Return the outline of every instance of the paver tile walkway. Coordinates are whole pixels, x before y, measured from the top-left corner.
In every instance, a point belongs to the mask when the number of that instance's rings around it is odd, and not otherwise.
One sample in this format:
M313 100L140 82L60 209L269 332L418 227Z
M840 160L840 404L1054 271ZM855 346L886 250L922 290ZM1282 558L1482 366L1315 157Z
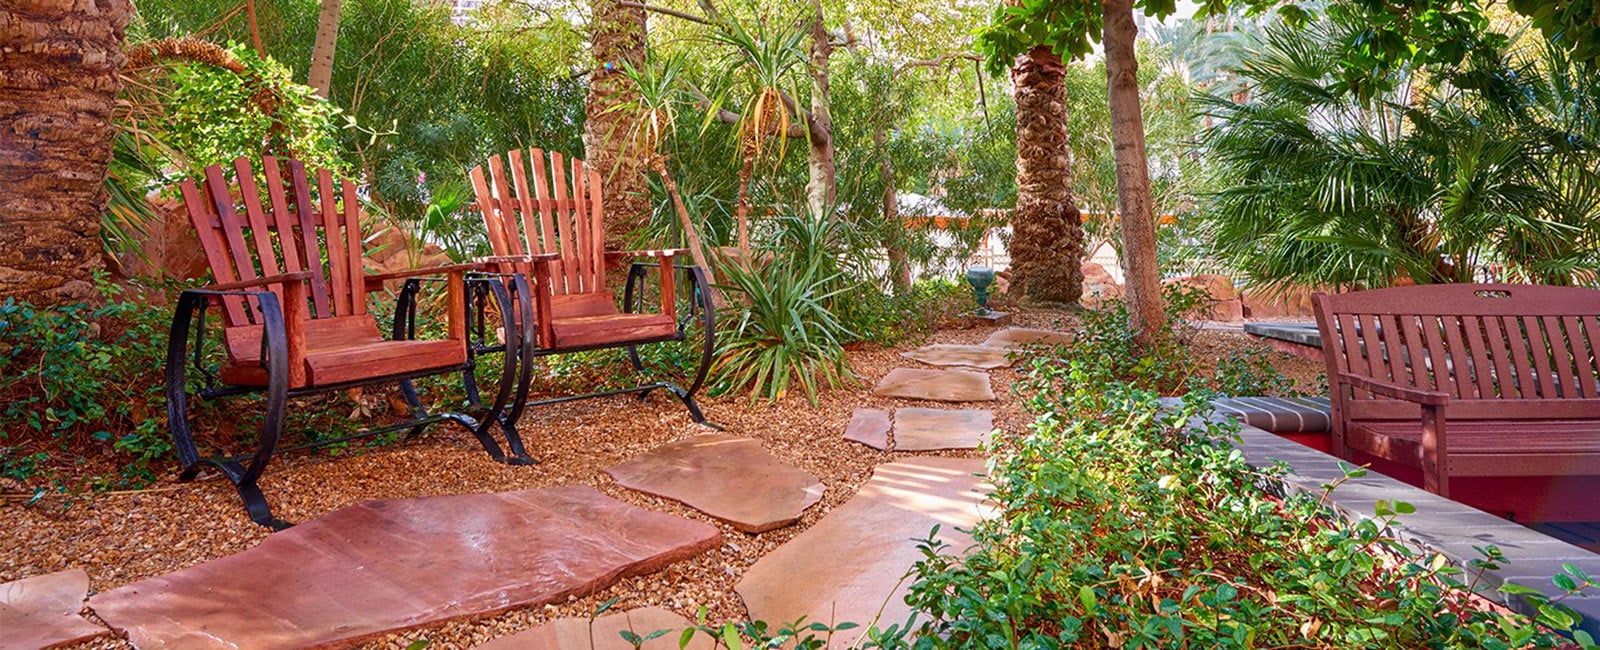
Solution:
M844 438L880 450L887 450L889 446L888 434L891 428L890 416L888 412L880 409L856 408L852 414L851 419L846 426Z
M813 475L784 463L754 439L721 434L695 436L658 447L642 455L604 470L618 483L631 489L679 501L748 533L760 533L790 524L798 520L805 510L821 499L825 488Z
M930 365L941 366L957 366L981 369L994 369L1012 366L1008 350L992 346L974 345L932 344L901 354L904 357Z
M753 620L792 622L802 616L825 623L856 622L863 627L838 633L832 640L835 647L849 646L873 623L880 606L884 609L878 627L904 622L912 611L902 601L911 581L901 579L921 556L914 540L926 538L935 525L940 525L939 538L950 544L952 552L963 552L971 543L970 536L957 530L973 527L983 514L983 502L992 488L974 474L985 470L983 459L923 457L879 465L871 478L851 500L829 513L826 517L752 566L736 586Z
M648 573L719 546L721 536L714 526L632 506L587 487L558 487L517 492L371 501L350 506L276 534L244 552L98 594L89 601L95 612L140 648L265 648L344 647L377 635L460 617L476 616L598 591L624 577Z
M630 631L642 639L659 630L672 630L668 633L643 643L642 650L677 650L681 631L691 626L691 622L676 613L657 607L647 607L630 611L605 614L591 621L586 618L564 618L477 646L477 650L633 650L634 646L623 639L621 632ZM713 650L714 646L709 637L698 632L684 650Z
M991 387L989 376L982 372L963 370L938 370L898 368L891 371L879 381L873 392L881 396L953 402L994 401L996 397Z
M0 584L0 650L33 650L87 640L110 633L109 629L93 624L80 615L89 587L89 577L80 568Z
M1013 349L1025 347L1031 345L1046 345L1053 346L1070 344L1073 339L1072 333L1050 330L1013 327L997 330L984 341L984 346L1006 349Z
M993 428L993 412L986 410L953 410L918 408L903 408L895 410L893 426L893 441L895 451L922 451L952 449L976 449L982 443L986 443Z

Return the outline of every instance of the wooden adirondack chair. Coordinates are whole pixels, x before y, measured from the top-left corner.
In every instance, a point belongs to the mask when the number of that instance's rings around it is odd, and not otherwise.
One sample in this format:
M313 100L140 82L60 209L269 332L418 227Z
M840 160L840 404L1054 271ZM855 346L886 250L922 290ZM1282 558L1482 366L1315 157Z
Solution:
M495 256L481 260L503 273L527 278L531 287L533 325L522 328L527 358L586 350L624 347L636 368L645 369L635 346L654 343L685 342L698 346L700 364L689 372L632 388L530 402L530 406L585 398L665 389L679 397L696 423L707 421L693 397L703 384L714 350L715 312L708 298L709 287L703 270L695 266L675 266L672 260L686 250L605 251L600 174L573 158L569 169L561 154L532 148L525 158L521 150L508 151L509 174L500 156L492 156L487 163L468 172ZM620 310L614 292L606 286L606 269L630 258L654 259L659 269L659 313L643 313L649 264L637 261L630 266ZM530 379L525 376L513 407L513 420L526 400ZM687 290L679 294L679 272L687 274Z
M513 364L504 370L498 395L482 422L461 413L426 413L410 382L413 377L471 371L474 348L467 332L469 282L485 284L475 295L494 296L503 314L512 305L503 284L465 275L479 266L472 264L372 275L363 272L361 213L354 186L348 180L337 185L328 170L310 176L302 163L266 157L258 171L243 157L233 163L234 181L220 165L206 168L203 189L190 179L180 185L187 211L197 231L216 284L180 294L170 336L166 371L169 419L185 482L210 463L234 482L253 521L276 528L289 525L274 518L257 482L279 444L288 398L370 384L397 383L414 413L411 421L317 444L329 444L404 428L416 436L429 424L449 420L468 428L493 458L508 459L488 430L498 424L516 451L521 449L515 429L501 418L515 383ZM251 393L266 393L265 424L253 455L200 457L188 416L190 371L204 378L198 397L208 399ZM449 305L448 336L442 340L415 340L415 299L424 276L443 276ZM369 293L396 279L404 280L389 338L383 337L367 305ZM206 356L205 311L214 304L221 306L223 359L216 369ZM508 336L513 354L520 354L518 337Z

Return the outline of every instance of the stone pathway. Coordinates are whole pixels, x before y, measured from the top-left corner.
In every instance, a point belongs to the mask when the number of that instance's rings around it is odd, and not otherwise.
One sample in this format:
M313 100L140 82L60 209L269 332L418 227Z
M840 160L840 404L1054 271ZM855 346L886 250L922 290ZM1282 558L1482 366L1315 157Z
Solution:
M1034 329L1014 327L1009 327L992 333L984 342L984 346L1006 349L1013 349L1024 348L1031 345L1046 345L1051 346L1070 345L1073 338L1070 333L1051 330Z
M862 408L855 411L845 430L845 438L879 450L922 451L953 449L975 449L986 442L993 429L993 412L986 410L956 410L917 408L903 408L895 410L892 423L888 411Z
M477 646L478 650L633 650L634 645L624 640L621 632L628 631L643 639L660 630L668 630L668 633L644 642L640 647L644 650L678 650L681 631L691 627L691 622L678 614L658 607L647 607L640 609L603 615L592 620L585 618L564 618ZM704 633L697 633L683 650L713 650L715 644Z
M982 515L981 505L991 488L973 474L984 472L984 459L921 457L880 465L866 485L849 501L751 567L736 586L754 621L791 622L805 615L808 621L828 623L855 622L862 627L838 633L833 639L833 647L847 647L874 625L904 624L911 612L903 599L910 583L905 574L921 556L913 540L927 538L935 525L939 525L939 539L949 543L953 552L961 552L971 544L970 536L960 530L974 526Z
M987 370L1012 366L1009 351L992 346L976 345L931 344L902 354L902 356L925 364L937 366L961 366Z
M848 440L860 443L881 451L889 449L889 440L888 436L892 426L888 412L883 410L866 408L858 408L853 412L852 417L845 429L844 437Z
M821 499L825 488L813 475L783 463L754 439L721 434L696 436L664 445L633 459L604 470L619 484L638 491L679 501L748 533L759 533L795 523L804 511Z
M628 505L588 487L559 487L518 492L371 501L347 507L271 536L250 550L96 595L89 602L96 613L140 648L318 647L348 644L390 632L457 618L481 616L520 606L543 604L597 591L625 577L647 573L720 546L721 534L711 525Z
M85 641L110 633L109 629L94 624L81 616L89 585L89 577L80 569L74 569L0 584L0 650L32 650Z
M898 368L889 372L874 388L873 393L880 396L951 402L995 401L996 397L992 389L989 376L985 373L965 370L935 370Z
M986 444L994 426L993 412L986 410L949 410L918 408L901 408L895 412L893 429L894 447L896 451L924 451L954 449L976 449L982 444Z

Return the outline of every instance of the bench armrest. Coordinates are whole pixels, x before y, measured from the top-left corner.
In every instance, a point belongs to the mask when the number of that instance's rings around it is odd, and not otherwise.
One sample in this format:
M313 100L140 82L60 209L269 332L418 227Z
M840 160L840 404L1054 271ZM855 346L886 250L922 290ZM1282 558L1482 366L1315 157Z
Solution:
M1418 389L1347 372L1338 374L1337 383L1370 391L1379 395L1427 406L1447 406L1451 398L1447 393Z

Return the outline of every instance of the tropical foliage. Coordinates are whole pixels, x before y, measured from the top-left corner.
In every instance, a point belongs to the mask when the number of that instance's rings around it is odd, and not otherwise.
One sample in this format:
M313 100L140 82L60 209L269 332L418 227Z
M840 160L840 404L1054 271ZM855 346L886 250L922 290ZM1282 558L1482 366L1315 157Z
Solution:
M1592 270L1600 259L1600 142L1596 101L1600 80L1556 47L1540 45L1428 74L1408 74L1405 86L1367 101L1338 89L1336 43L1349 38L1353 28L1329 20L1302 31L1280 26L1265 33L1238 74L1251 89L1248 100L1213 92L1199 99L1212 124L1200 147L1216 174L1205 218L1209 227L1204 237L1218 257L1258 282L1375 287L1402 281L1422 283L1488 280L1565 284L1597 282Z

